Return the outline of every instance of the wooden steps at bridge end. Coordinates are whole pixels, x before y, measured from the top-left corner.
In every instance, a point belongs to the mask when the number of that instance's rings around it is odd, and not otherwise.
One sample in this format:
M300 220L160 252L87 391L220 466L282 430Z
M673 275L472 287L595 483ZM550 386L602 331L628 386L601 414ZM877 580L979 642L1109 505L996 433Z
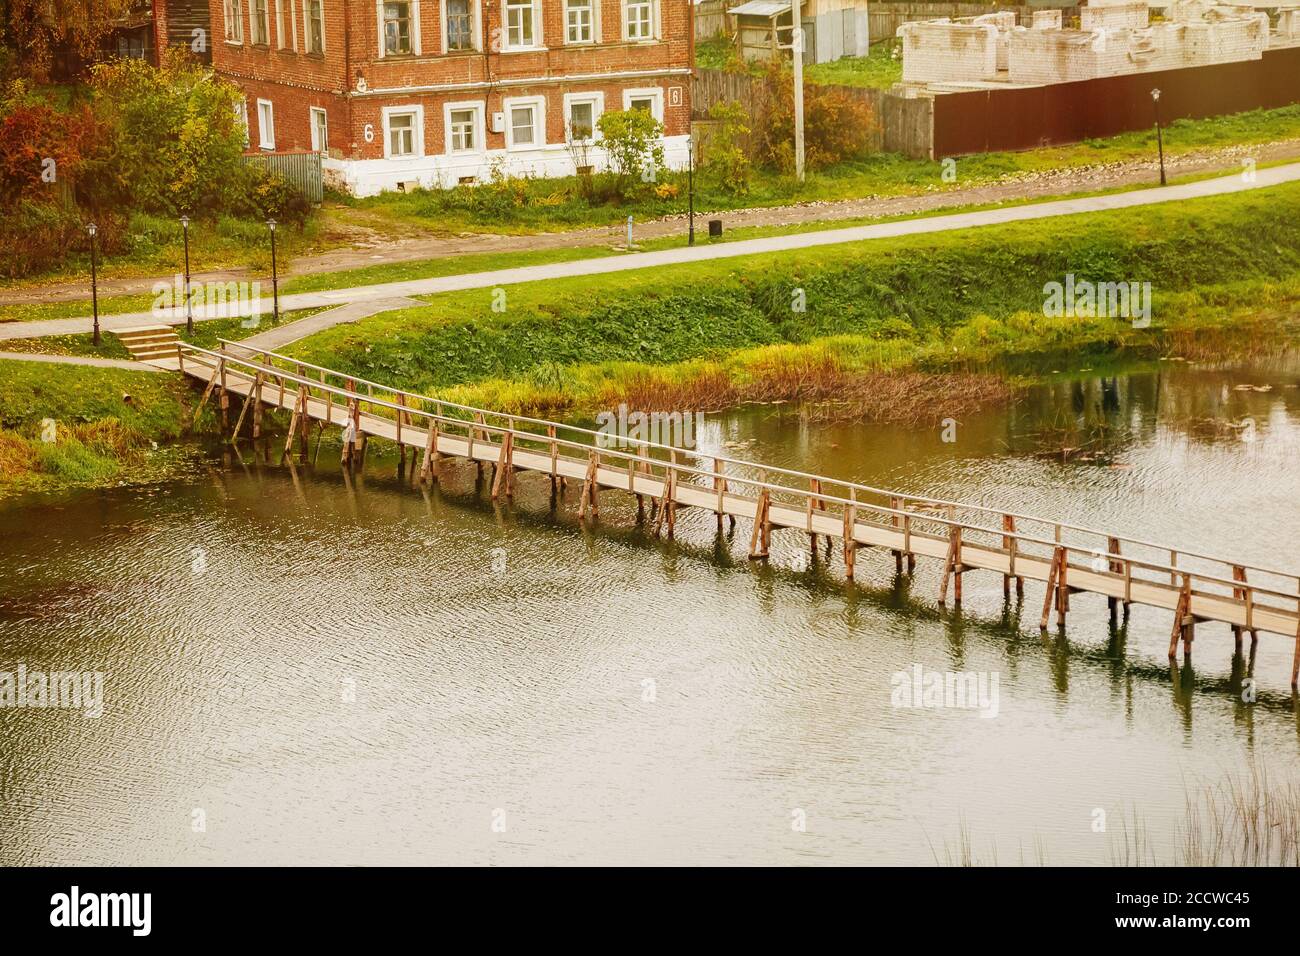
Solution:
M171 326L163 325L151 325L113 330L113 334L122 342L134 360L174 369L178 368L178 347L181 341L179 336Z

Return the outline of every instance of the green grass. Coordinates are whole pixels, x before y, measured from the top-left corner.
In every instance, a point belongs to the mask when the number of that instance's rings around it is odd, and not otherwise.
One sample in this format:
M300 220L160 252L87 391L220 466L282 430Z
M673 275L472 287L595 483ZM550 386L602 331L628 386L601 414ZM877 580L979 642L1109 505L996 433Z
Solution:
M181 437L189 428L191 389L180 377L118 369L0 360L0 494L43 488L112 483L134 473L156 474L167 455L159 455L155 446Z
M502 402L542 395L548 408L585 408L609 381L600 366L626 377L683 363L723 361L753 348L826 346L856 362L972 359L1089 345L1101 349L1152 342L1175 325L1169 321L1195 304L1186 296L1210 295L1195 315L1207 324L1226 306L1290 302L1300 267L1300 184L1252 193L954 233L909 237L601 276L554 280L509 286L505 312L494 312L491 290L471 290L431 297L427 306L383 314L319 333L287 350L308 361L385 383L450 396L454 387L520 382L526 387L512 398L504 387L493 393ZM1098 281L1152 281L1157 297L1156 330L1138 334L1127 321L1051 319L1042 316L1043 285L1071 273ZM807 310L794 310L801 289ZM748 374L744 361L727 374ZM1226 275L1241 285L1220 288Z
M894 56L899 45L893 40L873 45L866 57L846 57L825 63L809 65L804 69L807 82L822 84L888 89L902 80L902 55Z

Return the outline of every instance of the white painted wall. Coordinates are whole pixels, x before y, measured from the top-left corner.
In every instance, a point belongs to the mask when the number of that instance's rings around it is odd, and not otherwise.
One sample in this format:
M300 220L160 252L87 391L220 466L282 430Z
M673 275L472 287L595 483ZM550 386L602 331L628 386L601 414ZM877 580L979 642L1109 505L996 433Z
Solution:
M399 183L417 182L423 188L452 188L461 178L473 176L480 182L488 181L497 167L505 174L515 176L558 177L574 175L576 171L570 151L564 144L551 144L531 150L492 150L477 154L457 155L438 154L404 159L338 160L328 158L324 161L327 179L333 185L360 197L373 196L387 190L395 190ZM685 169L689 161L689 135L664 137L665 164L672 169ZM598 170L607 167L604 151L596 147L590 151L589 157Z

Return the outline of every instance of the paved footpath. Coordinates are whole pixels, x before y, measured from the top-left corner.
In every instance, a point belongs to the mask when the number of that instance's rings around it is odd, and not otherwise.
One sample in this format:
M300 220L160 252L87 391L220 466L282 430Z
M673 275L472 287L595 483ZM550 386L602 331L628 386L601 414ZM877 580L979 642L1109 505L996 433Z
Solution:
M132 371L162 371L154 367L132 360L110 359L88 356L56 355L0 351L0 361L23 361L43 363L126 369Z
M619 257L582 260L281 296L280 311L317 308L499 286L542 280L603 274L697 262L800 250L832 245L977 228L1001 224L1131 208L1244 192L1300 180L1300 162L1257 171L1249 182L1242 174L1164 187L838 229L815 231L725 243L629 254ZM89 317L0 323L0 340L89 332ZM185 321L184 308L101 316L101 328L108 330L154 323L180 324ZM196 309L195 320L210 317ZM269 299L261 303L263 310L270 312Z

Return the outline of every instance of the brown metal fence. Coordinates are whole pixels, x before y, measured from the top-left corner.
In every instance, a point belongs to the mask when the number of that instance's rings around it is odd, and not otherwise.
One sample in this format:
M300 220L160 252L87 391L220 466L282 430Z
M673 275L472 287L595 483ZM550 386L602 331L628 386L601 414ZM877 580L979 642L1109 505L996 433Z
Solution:
M1300 47L1265 51L1263 59L1165 71L1150 72L1021 89L981 90L934 96L933 147L935 158L1070 143L1154 127L1153 88L1162 90L1159 104L1162 120L1197 119L1300 103Z
M246 164L259 166L281 177L305 196L310 202L319 203L323 198L322 154L310 151L247 153L243 158Z

